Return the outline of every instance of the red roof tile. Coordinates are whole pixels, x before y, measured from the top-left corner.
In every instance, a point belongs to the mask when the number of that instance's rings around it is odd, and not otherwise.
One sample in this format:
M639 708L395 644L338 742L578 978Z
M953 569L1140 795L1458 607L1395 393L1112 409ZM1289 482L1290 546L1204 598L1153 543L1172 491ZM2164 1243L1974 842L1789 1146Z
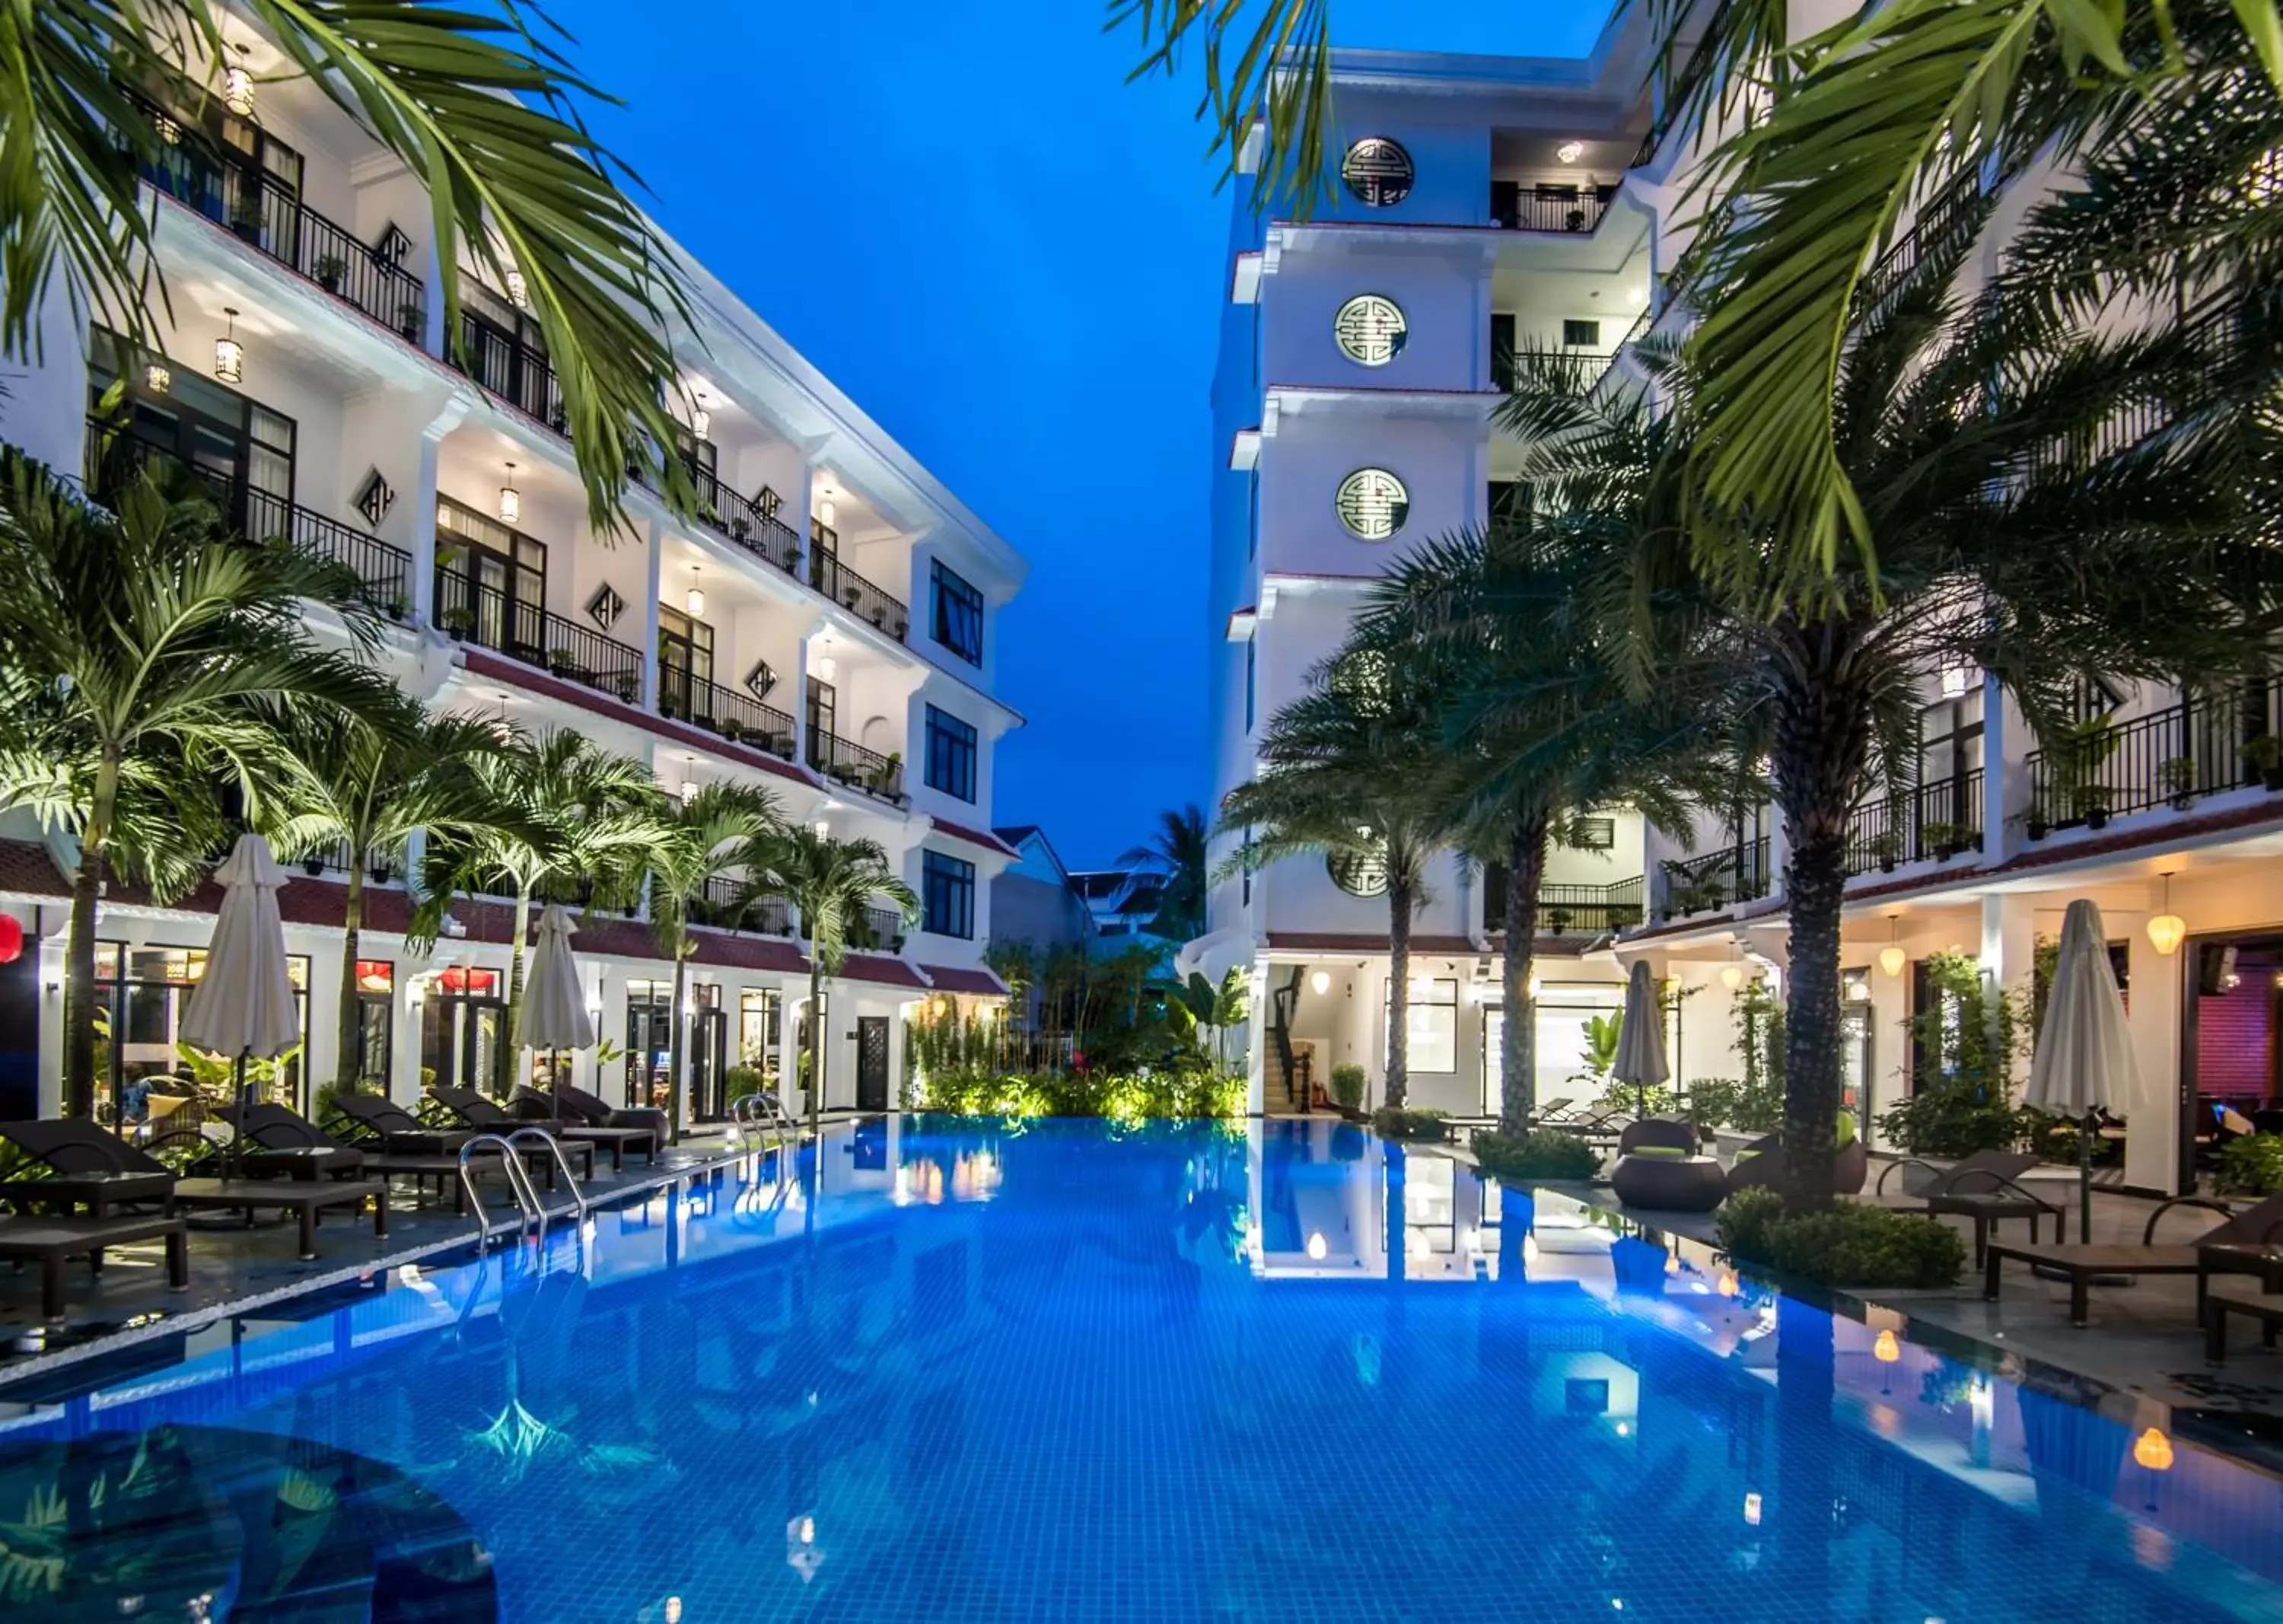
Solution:
M911 965L900 958L850 952L843 960L841 979L867 981L883 985L904 987L923 991L929 988Z
M1009 988L989 969L969 969L922 964L920 972L938 991L993 996L1005 995Z
M939 817L934 820L934 832L993 853L1018 858L1020 855L1017 849L991 833L976 831Z

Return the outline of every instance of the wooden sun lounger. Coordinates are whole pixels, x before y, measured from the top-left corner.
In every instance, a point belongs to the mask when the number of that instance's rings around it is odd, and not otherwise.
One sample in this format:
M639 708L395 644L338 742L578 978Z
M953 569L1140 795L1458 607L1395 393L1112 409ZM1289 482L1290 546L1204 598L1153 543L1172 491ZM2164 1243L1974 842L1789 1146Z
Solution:
M102 1273L104 1249L152 1238L164 1240L170 1290L185 1292L189 1287L186 1226L179 1217L144 1216L99 1220L47 1217L0 1219L0 1259L36 1261L42 1268L42 1317L51 1323L65 1318L65 1261L72 1255L88 1255L93 1273Z
M2256 1320L2261 1326L2263 1346L2272 1349L2283 1330L2283 1294L2256 1292L2247 1286L2222 1285L2209 1289L2203 1304L2207 1362L2217 1366L2225 1363L2227 1343L2227 1319L2233 1315Z
M2283 1237L2283 1197L2273 1198L2240 1214L2203 1197L2182 1197L2162 1203L2149 1215L2141 1245L1990 1245L1984 1261L1984 1299L1999 1299L2003 1265L2009 1260L2062 1276L2070 1288L2070 1323L2080 1329L2087 1323L2089 1288L2101 1277L2139 1275L2196 1276L2199 1318L2203 1320L2213 1274L2255 1274L2271 1284L2283 1284L2283 1252L2272 1244ZM2189 1244L2153 1245L2154 1233L2163 1214L2176 1206L2195 1206L2227 1214L2227 1220Z
M274 1209L292 1214L299 1222L300 1257L305 1261L316 1258L316 1232L321 1211L336 1206L360 1208L368 1198L375 1203L374 1235L384 1239L387 1232L387 1185L379 1179L330 1181L228 1180L216 1177L178 1180L170 1198L175 1206L199 1209L245 1211L249 1224L257 1210Z

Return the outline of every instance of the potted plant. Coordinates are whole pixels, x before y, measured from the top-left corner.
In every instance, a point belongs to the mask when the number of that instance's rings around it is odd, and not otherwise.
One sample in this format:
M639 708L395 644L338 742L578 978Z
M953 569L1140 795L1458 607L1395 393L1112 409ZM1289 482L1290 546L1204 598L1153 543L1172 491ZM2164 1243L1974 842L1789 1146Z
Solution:
M319 255L313 267L314 278L328 292L337 293L346 269L346 262L339 255L329 254Z
M2050 831L2050 821L2042 806L2038 803L2013 821L2022 823L2027 839L2032 841L2042 840Z
M2193 804L2195 775L2193 760L2186 756L2174 756L2161 761L2158 767L2158 781L2170 805L2178 809L2186 809Z
M1900 840L1894 832L1888 829L1874 835L1866 841L1866 847L1882 872L1892 872L1897 866L1900 849Z
M247 190L241 191L231 205L230 221L232 230L245 241L259 246L262 225L261 202L257 191Z
M405 301L398 306L398 332L408 341L418 346L425 340L425 315L422 305L417 301Z
M884 629L886 613L884 609L876 606L870 613L869 619L877 629Z
M1564 218L1566 230L1572 232L1577 232L1584 230L1586 223L1586 214L1582 208L1569 210Z
M899 792L896 786L900 779L902 762L900 753L891 753L884 760L873 768L867 777L867 786L872 792L884 798L895 799Z
M620 699L627 704L634 704L638 701L641 685L640 676L637 673L621 672L615 682L615 690Z
M734 512L729 520L729 532L735 539L742 543L751 539L752 527L750 518L743 512Z
M2070 801L2075 814L2088 829L2098 831L2104 828L2108 821L2113 802L2113 790L2104 784L2089 782L2073 786Z
M732 742L741 742L745 731L744 724L735 716L722 718L718 730L723 738Z
M1931 849L1938 860L1947 861L1967 848L1969 843L1968 834L1962 825L1934 820L1922 825L1921 831L1921 849Z
M845 606L853 611L855 607L861 596L861 589L853 586L845 587L842 594Z
M895 621L893 629L893 635L897 640L901 641L906 638L908 629L908 623L905 619L898 618Z
M471 610L462 605L444 610L438 618L438 624L456 641L463 639L474 625L474 618Z
M797 547L789 550L784 558L783 567L788 574L798 575L802 558L802 551Z
M2246 766L2256 773L2264 787L2271 792L2283 790L2283 734L2264 733L2244 741L2241 752Z
M408 599L401 593L392 597L386 606L386 611L391 618L401 622L408 617L410 606Z
M370 879L375 884L386 884L393 876L393 865L385 858L378 858L370 863L369 871Z
M1571 917L1570 910L1561 907L1548 909L1546 917L1547 928L1551 934L1560 936L1567 933Z
M783 760L791 761L794 752L794 742L792 735L787 732L778 731L771 735L768 740L768 749Z

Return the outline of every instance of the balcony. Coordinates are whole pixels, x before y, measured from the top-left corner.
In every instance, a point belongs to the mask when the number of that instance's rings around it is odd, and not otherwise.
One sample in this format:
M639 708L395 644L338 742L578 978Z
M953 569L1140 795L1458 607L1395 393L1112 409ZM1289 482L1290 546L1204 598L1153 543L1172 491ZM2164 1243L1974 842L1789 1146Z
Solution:
M747 881L717 875L707 881L703 896L693 901L690 910L691 923L730 931L787 937L793 933L789 904L781 897L749 897L745 894Z
M365 599L373 609L400 619L409 612L410 556L397 547L306 509L289 499L206 470L191 469L192 477L207 488L230 530L254 541L284 543L305 557L338 565L353 572L363 585ZM84 473L85 487L92 499L106 500L148 462L161 461L181 467L167 452L106 423L90 418Z
M1637 876L1604 885L1544 884L1539 888L1537 934L1548 937L1598 937L1640 925L1644 920L1644 877ZM1502 864L1487 865L1484 876L1484 917L1485 933L1502 933L1506 925L1508 873Z
M1983 771L1976 768L1860 802L1851 817L1845 847L1844 871L1850 878L1874 871L1890 872L1897 867L1928 861L1943 862L1978 847L1983 840Z
M812 518L808 580L814 589L900 643L906 640L908 629L908 612L906 605L843 563L838 556L836 535L828 528Z
M2100 718L2082 726L2072 739L2030 753L2023 761L2030 789L2024 820L2029 839L2041 839L2050 830L2104 827L2111 816L2165 806L2186 809L2196 798L2257 785L2283 785L2283 686L2255 680L2230 691L2190 698L2164 709L2120 724Z
M1738 903L1767 896L1770 887L1770 853L1768 838L1764 836L1749 840L1741 840L1687 860L1669 861L1663 865L1665 878L1664 894L1658 914L1660 922L1703 912L1718 913Z
M1617 186L1492 180L1491 183L1489 214L1493 225L1508 230L1546 233L1588 234L1595 229L1617 194Z
M658 675L658 711L662 717L688 722L733 743L743 743L790 761L795 757L795 718L750 696L670 666L661 666Z
M483 389L557 434L568 437L567 414L560 385L542 347L510 301L489 289L464 277L459 354L451 358L464 374Z
M808 765L842 785L900 808L905 801L900 756L881 754L831 733L812 730L807 741Z
M697 518L734 545L796 577L803 552L798 534L776 517L780 499L766 486L755 498L744 497L686 457L682 464L695 488Z
M498 652L563 680L577 683L635 705L642 699L643 658L641 651L511 595L498 587L473 579L463 567L440 564L435 577L435 624L454 638Z
M150 185L231 231L243 241L417 347L424 342L426 293L422 279L305 203L277 178L227 156L189 121L137 99L161 139L160 156L141 165L142 176Z
M900 953L904 946L908 928L905 917L900 910L868 907L848 924L846 931L847 945L853 949L889 953Z

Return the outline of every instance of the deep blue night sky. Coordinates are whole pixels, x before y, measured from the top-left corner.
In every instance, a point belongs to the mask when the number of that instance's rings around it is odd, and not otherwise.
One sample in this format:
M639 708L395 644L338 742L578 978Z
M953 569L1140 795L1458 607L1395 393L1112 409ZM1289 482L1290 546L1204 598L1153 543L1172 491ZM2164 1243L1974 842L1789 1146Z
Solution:
M1030 584L1001 623L998 690L1029 722L1001 746L994 810L999 824L1040 822L1072 867L1101 866L1149 832L1156 809L1205 793L1205 490L1210 465L1207 396L1225 271L1227 198L1215 194L1189 82L1121 82L1138 53L1132 35L1104 37L1094 0L995 0L989 5L876 0L793 5L774 0L555 0L550 12L577 36L573 62L629 105L596 121L605 139L643 176L661 223L1031 560ZM1529 0L1331 0L1336 43L1375 47L1582 55L1600 28L1603 9Z

